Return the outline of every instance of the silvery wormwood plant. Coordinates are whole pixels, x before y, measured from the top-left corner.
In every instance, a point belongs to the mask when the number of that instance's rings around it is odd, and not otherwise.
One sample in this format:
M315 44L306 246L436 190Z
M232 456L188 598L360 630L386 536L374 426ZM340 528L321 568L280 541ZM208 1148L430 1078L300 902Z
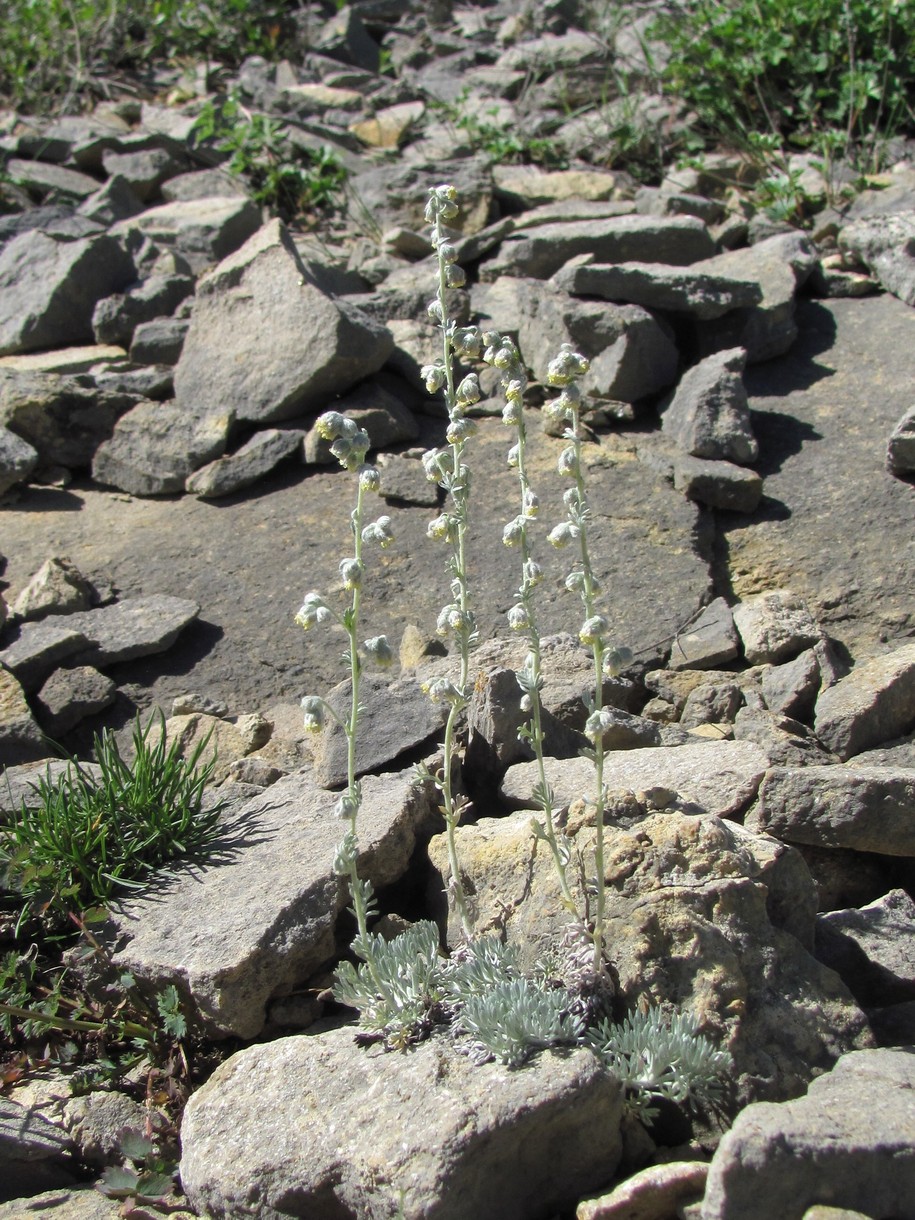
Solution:
M349 717L343 720L323 697L311 695L302 700L306 730L320 733L328 715L342 727L347 741L347 787L336 803L335 814L349 824L335 855L334 872L348 879L353 911L357 924L357 936L352 945L357 953L370 963L371 942L368 931L368 918L375 912L371 881L360 879L357 869L357 821L362 799L362 788L356 776L356 752L360 705L359 700L360 678L366 659L386 667L394 658L385 636L372 637L359 644L359 620L365 567L362 548L367 545L389 546L393 541L390 517L382 515L372 522L365 522L365 496L380 489L380 472L365 461L370 443L369 434L347 417L332 411L320 416L315 427L322 438L331 442L331 452L345 469L356 475L356 501L351 513L353 553L341 560L339 568L342 587L350 596L350 603L339 615L318 592L308 592L294 620L305 630L322 623L335 622L344 628L348 641L347 660L350 672L351 698Z
M442 357L421 370L428 392L443 392L448 413L447 446L426 452L422 458L428 480L438 483L447 493L447 507L428 525L428 536L449 544L450 601L442 608L437 621L437 632L457 644L461 664L458 679L437 678L424 685L431 700L448 705L441 770L436 776L421 768L419 777L433 780L441 794L450 869L448 897L458 914L466 940L472 937L472 925L458 861L455 832L467 803L455 789L455 737L460 715L470 701L470 653L478 635L472 609L467 564L467 534L471 484L470 470L465 460L465 448L477 427L466 411L482 397L477 375L472 372L457 382L454 356L477 360L482 350L482 337L477 327L459 327L449 313L448 290L465 284L464 272L458 265L453 231L446 224L459 214L455 187L443 185L431 189L425 212L438 262L438 291L428 308L429 317L439 325L442 341Z
M582 395L578 381L589 369L588 361L568 344L563 344L558 355L548 366L547 382L561 389L560 395L545 405L544 411L555 420L566 423L564 438L567 442L558 459L558 474L572 481L563 496L568 516L549 533L549 541L558 549L577 542L579 558L565 581L567 589L580 595L584 611L584 620L578 633L580 641L592 651L594 682L584 733L593 745L586 753L594 765L595 844L594 877L595 906L592 924L592 935L594 950L593 969L596 976L602 972L604 955L603 933L606 893L603 826L606 795L603 776L604 760L604 734L611 722L609 710L602 706L604 676L615 676L633 659L628 649L610 647L607 638L611 626L605 615L597 611L597 599L601 589L592 564L588 539L592 517L586 485L583 460Z

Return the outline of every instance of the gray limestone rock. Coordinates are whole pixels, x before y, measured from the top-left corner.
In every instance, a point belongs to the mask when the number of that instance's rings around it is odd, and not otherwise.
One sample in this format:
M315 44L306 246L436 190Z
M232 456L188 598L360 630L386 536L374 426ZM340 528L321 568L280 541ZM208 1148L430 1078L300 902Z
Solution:
M747 825L791 842L908 857L915 855L915 819L911 816L915 798L915 771L902 768L827 765L798 768L775 767L767 772L760 788L758 803L748 816Z
M102 154L102 165L108 177L119 176L128 182L131 188L144 203L157 196L162 183L187 167L187 159L180 160L164 147L152 147L123 152L106 149Z
M732 724L744 700L740 687L734 682L701 683L688 694L679 722L681 728L688 729L707 724Z
M29 231L13 238L0 248L0 355L92 341L91 315L95 304L101 298L121 290L135 279L133 260L122 245L108 234L74 241L58 241L38 231Z
M589 359L592 366L581 382L583 392L603 398L633 403L674 383L680 358L670 330L640 306L575 299L552 286L532 279L506 277L493 285L474 288L471 306L483 325L491 325L503 333L516 334L522 357L537 379L545 383L548 366L562 343L568 342Z
M115 604L67 616L66 622L73 630L83 634L90 646L77 652L74 658L76 664L100 667L165 651L174 643L178 636L199 615L200 607L195 601L164 595L149 595L124 600Z
M165 365L178 365L190 324L188 319L171 317L172 318L156 318L139 324L134 328L130 349L130 358L133 363Z
M63 1104L63 1122L83 1161L97 1170L109 1165L122 1165L124 1157L120 1144L120 1137L126 1130L143 1135L146 1130L149 1114L145 1106L120 1092L99 1090L68 1098Z
M831 1072L812 1081L806 1096L780 1104L760 1103L746 1108L722 1140L711 1162L701 1220L768 1220L777 1215L783 1220L802 1220L807 1208L820 1202L862 1211L869 1216L891 1216L911 1220L915 1213L915 1056L907 1049L860 1050L843 1056Z
M39 454L29 443L4 426L0 426L0 496L18 483L25 482L39 464Z
M735 717L733 730L735 740L754 742L765 752L771 766L794 767L817 765L827 765L835 761L834 757L824 750L806 725L760 706L753 705L740 708Z
M7 645L0 653L0 662L14 675L27 691L33 691L39 688L50 673L62 660L73 656L89 644L89 637L73 623L71 616L61 617L52 617L42 622L23 624L17 639Z
M158 317L171 315L184 300L193 294L195 281L190 275L162 274L151 276L123 293L104 298L96 304L92 319L92 325L97 343L110 343L129 348L137 326Z
M856 665L846 677L820 693L816 706L815 731L826 747L843 759L902 736L915 725L915 642Z
M64 1187L41 1192L24 1199L16 1199L0 1204L0 1220L34 1220L34 1216L44 1214L57 1220L120 1220L121 1212L119 1203L104 1196L93 1186L86 1187L76 1186L70 1189ZM182 1220L179 1214L175 1220Z
M4 170L10 181L28 191L33 197L41 199L48 195L71 200L81 200L94 193L99 185L95 179L77 170L39 160L28 160L13 157L6 162Z
M137 394L98 389L89 375L62 376L52 373L3 369L0 373L0 420L38 451L42 463L73 468L89 465L99 444L110 437L117 419L137 402Z
M332 814L337 795L319 787L306 769L285 777L241 807L227 825L224 847L214 862L173 870L173 876L148 895L128 898L101 931L119 969L128 969L156 990L173 983L189 1005L196 1026L212 1037L255 1037L262 1030L268 1001L293 989L333 955L335 922L348 901L343 885L331 868L343 826ZM413 769L364 779L360 824L359 875L370 878L376 890L399 879L406 870L418 834L432 825L435 792L413 786Z
M56 670L35 695L35 704L46 731L52 739L58 739L72 729L86 717L100 712L114 703L117 689L115 682L92 667L78 666Z
M826 1068L847 1049L873 1045L866 1020L837 976L815 960L794 937L800 923L791 913L802 907L809 926L815 903L813 883L804 867L789 867L772 842L712 816L691 816L671 808L641 818L632 827L603 827L607 900L605 933L619 977L619 997L628 1006L649 1003L692 1013L708 1033L730 1050L735 1060L735 1096L739 1101L796 1095L814 1072ZM485 819L457 830L457 850L478 929L498 926L529 967L568 926L550 853L539 849L530 829L529 813ZM586 820L576 828L569 819L566 831L591 868L595 829ZM439 835L430 844L430 858L443 877L448 875L446 836ZM634 763L654 750L629 753ZM669 751L674 757L689 753L691 746ZM454 937L460 935L452 917L449 928Z
M4 1097L0 1101L0 1200L5 1201L75 1184L77 1180L72 1155L73 1143L63 1131L35 1110Z
M220 167L195 170L176 175L161 184L161 197L168 203L183 202L214 197L247 197L248 191L244 179Z
M356 756L357 774L365 774L385 765L438 734L447 715L426 696L417 680L411 677L392 682L385 677L367 671L360 680L360 717ZM348 744L341 725L329 717L326 727L314 745L314 775L318 783L328 789L346 784ZM347 678L331 690L325 698L344 721L349 715L351 700L351 683Z
M895 889L862 908L828 912L817 917L816 932L816 957L839 973L858 1002L865 1007L881 1007L915 1000L915 903L905 890Z
M762 499L763 479L756 472L723 460L710 460L679 454L673 459L673 479L675 488L683 492L689 499L712 508L748 514L754 512Z
M754 462L759 452L757 441L753 434L747 395L742 378L747 353L739 347L707 357L684 374L675 391L659 407L662 417L662 430L688 453L697 458L729 461L744 465Z
M235 196L185 200L156 206L113 226L110 232L116 236L137 232L161 245L174 249L187 260L196 275L238 250L261 226L261 211L252 201Z
M750 742L708 741L672 749L664 747L607 752L604 762L604 784L611 789L629 789L635 791L660 785L676 793L675 807L681 810L714 814L720 817L735 816L748 807L755 797L768 765L764 752ZM578 799L589 799L594 785L594 765L584 757L562 760L546 759L546 777L556 792L557 805L567 805ZM513 765L502 780L501 795L512 808L534 808L531 795L538 778L537 763L530 762Z
M298 429L268 429L258 432L237 450L200 468L187 478L184 490L201 498L217 498L240 490L253 484L274 470L277 465L301 449L304 432Z
M498 253L480 264L480 276L484 282L493 282L503 276L528 276L539 279L549 278L572 258L589 252L597 263L660 262L676 266L687 266L710 258L714 253L714 243L704 224L695 217L651 217L630 215L594 220L549 224L509 235L501 244Z
M126 180L119 176L113 176L100 188L82 202L79 207L79 213L87 219L108 226L137 215L143 211L145 206Z
M479 672L467 714L469 731L464 766L469 781L477 786L493 777L501 776L509 765L534 758L533 750L527 741L519 737L519 729L530 722L531 714L520 707L522 693L514 670L502 666ZM544 752L553 758L573 758L587 742L583 735L558 722L546 709L541 708L541 721L544 734Z
M888 471L897 476L910 475L915 472L915 407L911 407L900 419L893 429L888 442L886 463Z
M392 341L387 329L318 289L311 281L282 222L273 221L199 282L191 324L175 374L176 397L185 409L198 413L233 410L239 420L266 423L290 418L312 407L324 406L331 395L339 394L378 370L391 352Z
M577 296L595 296L606 300L636 304L648 308L689 314L701 320L716 318L736 308L749 308L762 302L762 290L756 282L689 268L672 267L661 262L628 262L616 264L599 264L590 262L569 263L553 275L552 281L563 290Z
M739 653L739 640L734 626L732 612L726 601L719 597L710 602L689 624L678 632L672 644L669 665L672 669L708 670L736 659Z
M700 342L706 352L743 346L751 363L770 359L788 351L798 334L795 312L796 292L811 273L817 261L816 251L806 236L794 232L769 238L752 246L714 256L693 268L697 272L728 275L738 279L756 282L762 290L762 299L759 304L746 309L737 309L719 318L701 324Z
M750 664L775 663L790 660L819 641L821 633L803 598L789 590L776 590L743 600L733 608L734 623L740 636L746 658Z
M909 305L915 304L915 211L911 208L886 215L877 215L852 221L841 229L838 239L840 249L851 254L867 267L885 289Z
M783 664L773 666L763 672L761 679L761 689L764 702L770 710L804 721L811 717L822 680L819 658L815 647L802 652L794 659Z
M99 483L112 485L135 496L167 495L183 491L187 477L196 469L221 456L225 449L232 420L231 414L193 410L176 402L141 401L118 420L111 437L98 447L92 462L92 477Z
M42 566L18 595L12 605L13 612L20 620L38 620L50 615L57 615L90 608L93 598L93 587L67 557L50 557Z
M22 687L13 674L0 663L0 767L12 767L46 758L50 752L43 735L30 710ZM0 785L0 792L5 797L4 785ZM12 806L18 810L18 802Z
M702 1198L709 1167L701 1159L654 1164L640 1170L615 1187L610 1193L582 1201L576 1210L576 1220L661 1220L665 1217L684 1214L682 1208Z
M292 1208L313 1220L333 1220L345 1216L382 1220L399 1206L406 1220L435 1216L441 1220L542 1220L610 1179L621 1156L622 1090L584 1049L565 1054L545 1051L522 1070L511 1071L495 1063L476 1065L445 1037L434 1037L401 1054L367 1050L354 1043L352 1029L342 1028L311 1036L287 1038L240 1052L218 1068L187 1105L182 1126L181 1180L194 1208L211 1214L252 1215L262 1220L281 1220Z

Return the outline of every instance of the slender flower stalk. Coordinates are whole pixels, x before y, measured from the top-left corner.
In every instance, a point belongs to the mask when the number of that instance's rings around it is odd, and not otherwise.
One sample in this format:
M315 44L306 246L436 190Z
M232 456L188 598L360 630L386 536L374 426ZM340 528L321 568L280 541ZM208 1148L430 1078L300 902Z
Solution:
M573 481L563 496L567 511L567 518L550 532L549 541L559 548L574 542L578 544L579 560L566 579L566 588L579 594L584 608L584 621L579 632L580 641L590 648L593 660L594 688L589 700L585 733L593 745L589 753L594 765L595 845L596 898L592 934L594 948L593 969L596 974L602 970L604 952L603 933L606 898L603 825L606 799L604 780L604 733L610 722L609 712L601 705L604 675L616 672L626 650L611 649L607 643L608 621L597 609L597 597L601 590L592 566L588 541L588 532L591 518L582 460L581 390L575 382L588 371L588 361L567 344L563 344L558 355L548 366L547 382L562 389L560 395L545 408L553 418L568 423L563 436L569 442L560 455L558 466L559 474Z
M362 789L357 777L356 753L358 736L360 680L366 658L383 665L392 661L392 653L385 636L374 637L359 644L358 635L364 567L363 552L365 544L376 543L383 548L393 541L390 517L382 516L370 524L365 521L366 494L380 489L379 471L364 462L370 443L369 435L350 419L337 412L327 412L318 419L316 429L324 439L332 441L331 451L343 467L357 475L356 501L350 517L354 553L340 562L339 569L343 589L350 594L350 605L339 616L316 591L307 594L295 620L304 630L331 620L343 627L347 634L351 695L349 714L345 720L321 696L306 696L302 701L305 726L311 732L321 732L328 714L342 727L347 743L347 787L335 805L334 814L350 824L335 854L334 869L337 875L347 877L357 925L354 947L358 953L368 944L368 921L374 910L372 882L359 878L357 867L357 821L362 799Z
M450 870L449 897L460 919L464 935L469 941L473 931L457 855L455 831L466 803L455 791L453 758L458 721L470 698L470 652L477 636L468 580L466 547L471 475L464 459L466 443L476 430L476 424L466 416L466 409L482 397L476 374L469 374L456 384L454 357L479 358L483 340L477 327L459 328L449 314L448 289L462 286L465 281L447 223L459 212L454 186L442 185L431 189L424 216L432 228L431 239L438 258L438 291L427 312L442 330L442 357L421 371L430 394L443 389L448 413L447 448L427 451L423 458L427 477L448 492L448 506L428 527L429 537L447 542L452 547L448 565L451 578L451 600L439 614L437 631L457 643L460 659L460 672L457 682L432 682L425 688L432 699L449 704L443 748L444 756L442 772L433 778L442 795Z
M525 369L517 348L510 338L489 331L483 337L486 347L482 360L500 370L502 387L506 400L502 415L503 422L516 430L516 440L509 451L508 464L517 470L520 488L520 512L503 529L503 544L519 549L521 582L508 616L509 627L528 638L528 654L517 678L522 693L521 708L531 716L518 734L530 742L538 768L538 778L533 794L544 818L532 818L531 826L536 837L546 842L554 860L563 903L572 914L578 913L567 875L570 852L568 841L555 830L555 793L546 778L541 693L543 685L541 658L541 639L537 621L534 590L542 581L542 570L533 557L529 529L539 513L539 500L530 483L527 462L527 432L523 409L523 395L527 382Z

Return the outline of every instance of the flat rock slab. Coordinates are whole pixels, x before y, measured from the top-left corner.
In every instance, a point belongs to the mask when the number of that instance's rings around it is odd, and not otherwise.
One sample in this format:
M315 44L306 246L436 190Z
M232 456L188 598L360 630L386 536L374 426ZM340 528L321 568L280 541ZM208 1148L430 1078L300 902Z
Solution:
M711 813L721 817L733 816L753 800L768 766L766 754L752 742L709 741L673 748L662 747L610 752L605 755L604 782L608 788L636 791L662 786L677 793L674 807L687 811ZM555 790L558 805L568 804L578 799L590 800L594 789L594 768L586 758L573 758L564 760L546 759L546 778ZM500 793L514 808L533 808L531 793L538 776L536 762L511 766L504 778Z
M828 912L818 916L816 926L816 950L818 958L841 975L860 1003L868 1008L915 1001L915 903L905 890L895 889L863 907Z
M185 258L195 273L199 273L238 249L261 225L261 210L253 201L235 196L221 196L186 200L159 205L119 223L111 231L115 233L138 231L158 244L173 248Z
M181 1180L194 1208L209 1215L278 1220L297 1214L313 1220L387 1220L397 1210L407 1220L468 1220L543 1220L611 1177L620 1157L621 1088L586 1050L542 1054L518 1071L493 1063L475 1066L469 1057L456 1053L449 1039L437 1036L401 1054L358 1048L348 1027L317 1035L284 1039L242 1051L220 1066L189 1102L183 1118Z
M618 263L632 261L652 261L685 267L714 255L714 243L705 225L695 217L660 218L632 215L604 219L544 225L507 237L495 255L481 263L480 274L483 281L492 282L505 275L520 275L543 279L552 275L574 256L589 252L598 263Z
M689 268L675 268L659 262L627 262L614 265L590 264L562 268L552 279L563 290L579 296L596 296L606 300L638 304L650 309L662 309L690 314L700 319L715 318L735 308L754 306L762 300L762 290L756 282Z
M153 894L128 900L113 914L105 930L119 968L129 969L158 989L173 983L187 1000L195 1023L212 1037L255 1037L264 1026L266 1003L301 982L333 955L336 917L347 901L342 882L332 871L333 856L346 826L332 816L337 794L322 790L305 771L283 778L232 816L236 831L227 834L224 852L209 864L174 870L174 880L160 885ZM376 889L396 881L406 869L419 830L433 817L432 793L412 786L412 771L365 779L360 828L360 875L370 877Z
M910 208L891 215L875 216L856 220L844 227L838 235L840 248L851 253L867 267L884 288L908 305L915 305L915 258L912 253L915 236L915 210Z
M0 661L18 680L26 691L31 692L41 686L45 679L60 662L83 650L90 641L88 636L70 621L70 616L54 616L50 619L36 623L27 623L22 626L18 638L0 653Z
M232 454L223 456L196 471L186 481L185 490L204 499L221 497L241 490L256 482L301 448L304 432L297 429L268 429L257 433Z
M195 498L126 500L91 486L80 487L77 513L72 495L29 486L19 504L4 514L2 550L9 557L4 579L20 589L49 555L65 553L85 573L104 568L120 590L150 589L200 602L210 631L204 656L197 631L177 641L167 670L152 678L145 661L134 679L165 709L189 688L202 690L240 714L327 690L342 679L343 636L325 631L303 632L292 620L305 592L318 588L328 596L339 588L339 560L351 552L351 479L338 469L288 467L264 480L261 494L225 499L218 506ZM699 510L633 458L626 444L608 436L585 449L596 520L588 538L616 643L627 645L656 667L667 653L669 639L708 599L711 587L709 522ZM409 622L430 633L449 592L443 547L427 538L426 527L436 509L405 505L391 512L397 541L366 569L364 637L383 634L396 643ZM520 582L519 568L501 542L502 526L518 513L518 479L505 460L513 436L499 420L481 419L471 456L475 484L486 496L471 514L469 552L472 556L475 606L483 639L506 634L505 617ZM546 544L548 528L566 516L555 464L565 442L540 433L537 413L530 412L528 445L532 480L542 504L534 555L545 569L538 612L543 633L576 630L581 606L562 585L573 557ZM440 443L432 422L423 418L424 444Z
M870 1216L888 1216L911 1220L915 1214L915 1057L908 1048L857 1051L842 1057L831 1072L814 1080L805 1096L779 1105L762 1103L746 1107L721 1142L711 1163L701 1220L801 1220L807 1208L818 1203L859 1210Z
M143 400L120 418L110 439L99 445L92 462L92 475L97 482L114 486L130 494L142 496L166 495L183 491L186 479L197 468L217 459L224 452L233 420L230 412L195 411L174 402L155 402Z
M825 633L845 645L853 655L869 655L882 635L891 645L908 643L915 628L915 550L912 488L888 474L884 467L887 438L898 419L911 405L915 371L915 314L890 295L854 300L800 301L797 318L802 333L788 356L775 364L749 367L745 373L754 430L761 449L757 469L765 478L765 496L751 517L720 522L733 594L740 599L775 588L789 588L804 598ZM894 545L891 574L887 569L887 539L900 540ZM853 541L854 558L843 559L844 541Z
M174 643L178 636L200 613L200 605L190 600L163 595L151 595L143 597L127 599L115 604L66 616L66 623L73 630L83 633L92 646L78 653L77 664L99 667L165 651Z
M908 857L915 856L915 771L901 768L828 765L795 768L775 767L767 773L760 788L758 804L748 819L748 825L790 842Z

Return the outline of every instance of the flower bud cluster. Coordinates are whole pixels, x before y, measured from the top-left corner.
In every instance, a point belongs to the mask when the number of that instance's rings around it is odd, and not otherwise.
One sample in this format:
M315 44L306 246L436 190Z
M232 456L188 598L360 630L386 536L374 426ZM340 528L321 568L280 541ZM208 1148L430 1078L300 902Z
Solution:
M322 413L315 426L319 436L332 442L330 448L333 455L346 470L357 471L363 466L371 442L368 433L348 417L334 411Z
M573 382L588 372L590 365L588 359L575 351L571 344L563 343L558 354L548 365L547 378L548 384L559 387L568 387Z
M332 611L327 605L320 593L313 591L306 594L301 607L295 616L294 621L306 631L313 626L333 620L334 616Z
M392 544L395 539L392 529L392 519L387 515L382 515L374 522L364 527L361 533L362 540L366 543L376 543L383 549Z
M320 733L324 727L326 718L326 703L320 696L306 696L301 701L301 706L303 710L304 728L308 733Z

